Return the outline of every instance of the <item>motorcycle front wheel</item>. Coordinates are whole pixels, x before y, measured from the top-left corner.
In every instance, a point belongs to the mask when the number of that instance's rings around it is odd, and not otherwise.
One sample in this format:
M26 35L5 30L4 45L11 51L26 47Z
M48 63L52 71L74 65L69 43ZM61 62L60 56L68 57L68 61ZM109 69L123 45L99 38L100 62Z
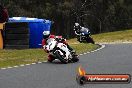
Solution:
M78 62L79 60L79 59L77 55L74 55L72 59L73 62Z
M68 62L68 60L67 59L63 59L65 58L59 54L61 53L58 51L56 51L55 54L56 56L62 63L67 64Z

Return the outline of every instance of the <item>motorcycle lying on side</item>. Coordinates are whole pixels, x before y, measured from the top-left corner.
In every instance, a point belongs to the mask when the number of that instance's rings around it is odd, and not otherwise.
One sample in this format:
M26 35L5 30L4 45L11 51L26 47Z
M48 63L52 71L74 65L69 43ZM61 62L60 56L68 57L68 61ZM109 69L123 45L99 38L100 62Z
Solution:
M79 32L81 33L77 35L77 39L80 43L85 42L95 44L95 43L92 37L91 38L91 34L90 31L86 28L88 30L82 31Z
M49 61L51 62L56 59L59 59L62 63L66 64L71 62L71 63L80 61L79 60L79 58L77 54L75 53L70 52L70 51L65 44L61 43L62 42L58 42L53 38L51 38L47 40L48 43L45 47L45 48L50 54L50 56L51 54L53 58L51 58L53 59Z

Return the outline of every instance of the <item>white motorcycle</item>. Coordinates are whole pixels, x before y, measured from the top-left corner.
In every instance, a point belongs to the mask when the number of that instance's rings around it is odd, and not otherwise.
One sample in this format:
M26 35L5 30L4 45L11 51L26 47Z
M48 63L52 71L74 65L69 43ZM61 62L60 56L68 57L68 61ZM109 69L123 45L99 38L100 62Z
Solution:
M54 59L59 59L61 62L66 64L70 62L75 62L79 61L78 57L79 56L74 53L70 52L70 50L66 47L68 46L64 44L56 41L54 38L51 38L47 40L47 46L46 44L45 48L52 56L53 54Z

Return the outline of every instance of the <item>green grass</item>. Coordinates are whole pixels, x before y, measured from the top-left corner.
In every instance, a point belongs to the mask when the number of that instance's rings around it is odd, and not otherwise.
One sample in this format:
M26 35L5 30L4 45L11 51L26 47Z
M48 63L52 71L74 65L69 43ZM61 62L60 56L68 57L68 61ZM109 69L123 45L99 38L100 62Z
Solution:
M123 30L125 31L120 31L112 32L104 33L93 35L92 36L96 43L97 42L101 43L104 42L108 42L106 43L113 42L124 42L129 41L127 42L132 42L132 30Z
M18 65L23 64L28 64L37 62L41 61L39 62L47 60L47 53L44 52L43 49L28 49L18 50L4 49L0 49L0 68L5 67ZM79 44L78 41L77 43L75 39L67 41L69 42L70 46L74 48L78 54L81 53L93 50L99 47L98 45L88 44L83 43ZM75 41L74 43L71 41Z
M7 50L3 49L3 51L1 48L0 53L0 67L15 66L16 65L25 64L29 64L35 62L42 61L46 59L47 55L48 54L44 53L42 49L31 49L17 50L12 50L8 49L10 50L6 49Z
M71 44L71 48L72 46L74 50L75 49L78 54L90 51L94 50L100 47L99 45L90 44L84 43L80 43L82 44Z

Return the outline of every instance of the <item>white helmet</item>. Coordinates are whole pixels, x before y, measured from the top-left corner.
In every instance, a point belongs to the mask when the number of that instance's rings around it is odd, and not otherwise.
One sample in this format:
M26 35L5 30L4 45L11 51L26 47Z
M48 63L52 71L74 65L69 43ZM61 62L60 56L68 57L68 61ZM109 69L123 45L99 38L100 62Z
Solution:
M75 26L79 26L79 23L75 23Z
M50 31L43 31L43 35L49 35L50 33Z
M83 26L82 29L85 29Z
M43 38L45 39L49 37L50 33L50 31L43 31Z

